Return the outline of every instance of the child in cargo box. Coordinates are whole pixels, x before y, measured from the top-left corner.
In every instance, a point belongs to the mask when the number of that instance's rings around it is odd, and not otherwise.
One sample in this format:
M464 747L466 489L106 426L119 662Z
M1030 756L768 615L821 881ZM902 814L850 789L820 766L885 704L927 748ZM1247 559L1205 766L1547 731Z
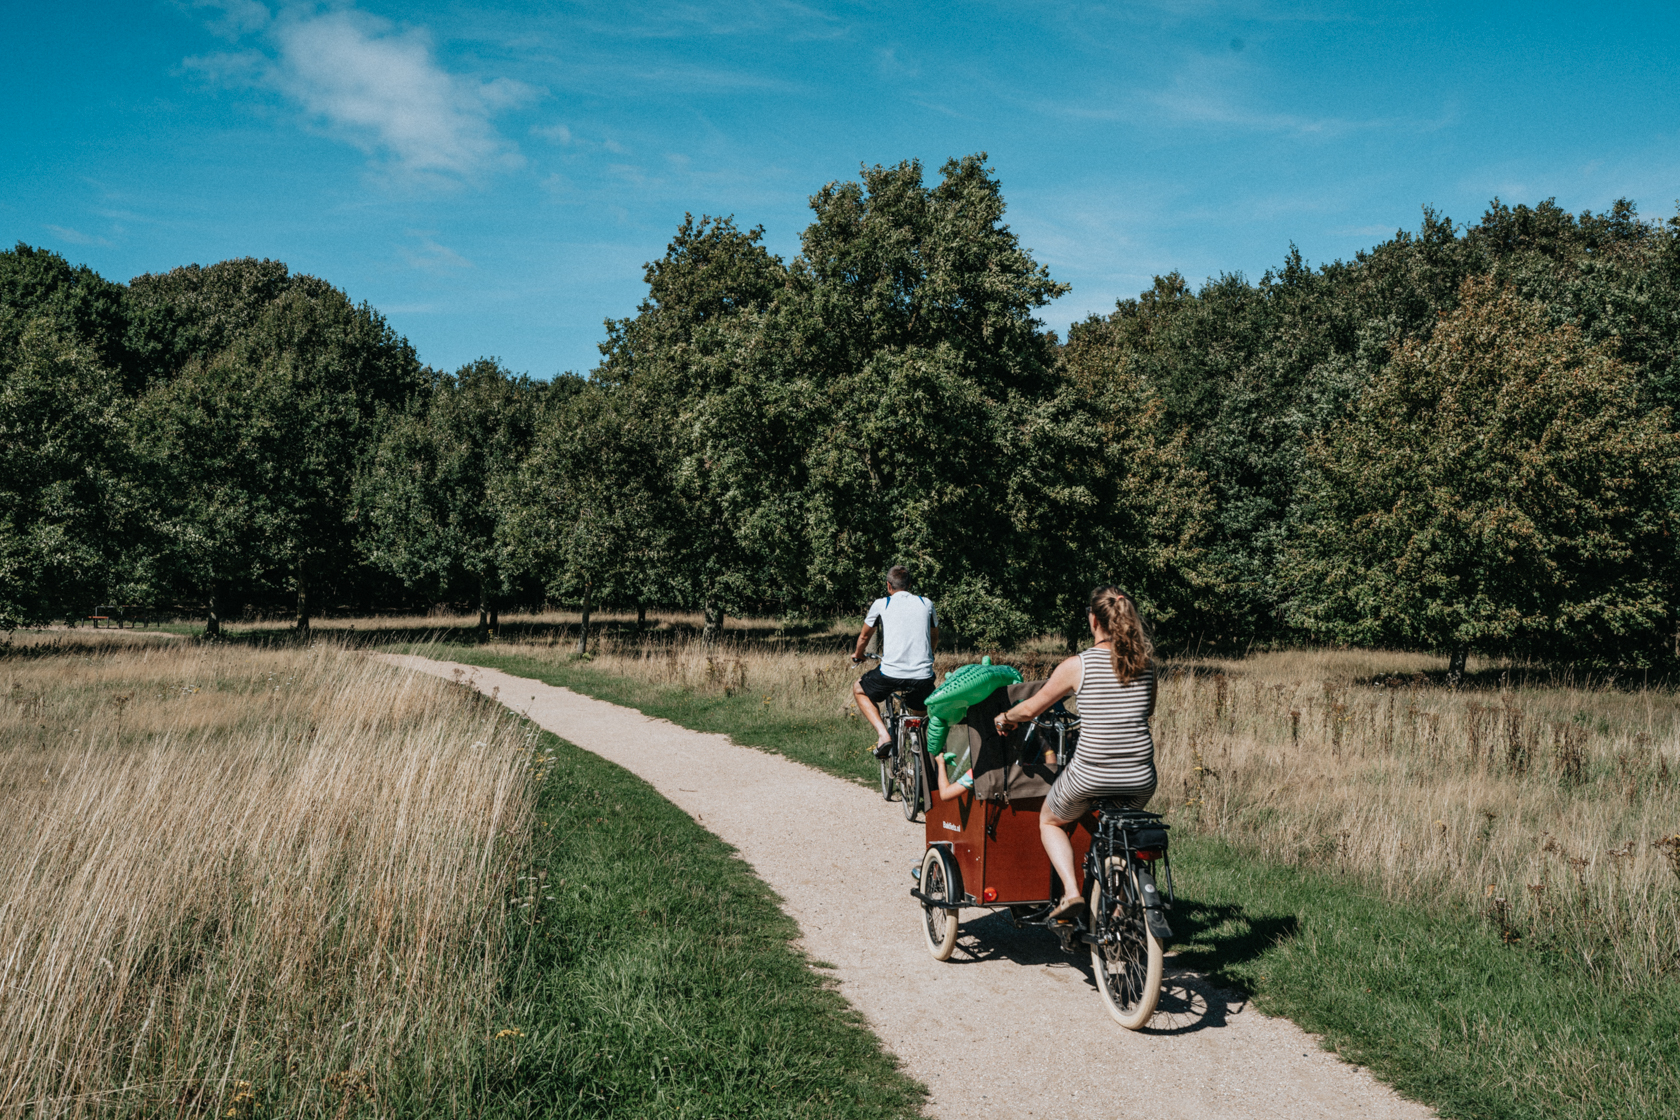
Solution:
M1157 779L1150 726L1156 692L1150 641L1133 600L1116 587L1105 585L1092 591L1088 616L1094 647L1061 663L1039 691L996 717L995 725L1002 734L1041 714L1070 693L1077 696L1080 721L1079 745L1073 759L1056 778L1044 802L1040 822L1041 840L1064 887L1064 896L1050 913L1053 918L1070 920L1082 906L1070 837L1073 827L1099 800L1114 799L1131 808L1143 809L1156 789Z

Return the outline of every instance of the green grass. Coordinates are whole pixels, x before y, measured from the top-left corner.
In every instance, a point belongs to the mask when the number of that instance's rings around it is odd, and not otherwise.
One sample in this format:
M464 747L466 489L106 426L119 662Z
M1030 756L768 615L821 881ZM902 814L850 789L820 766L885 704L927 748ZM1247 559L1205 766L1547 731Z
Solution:
M872 786L878 779L878 765L869 749L874 743L874 734L861 719L814 719L792 716L757 695L699 695L676 688L656 688L596 669L587 660L555 660L497 651L496 647L417 643L405 646L402 651L500 670L638 710L694 730L728 735L737 743L773 751L838 776Z
M508 980L506 1031L523 1032L490 1038L481 1091L482 1114L504 1117L899 1117L919 1115L924 1089L899 1071L865 1024L789 941L799 933L771 892L731 850L636 776L543 732L537 749L554 757L541 789L531 874L539 876L536 905L517 921L521 955Z
M1478 916L1401 907L1335 875L1264 863L1220 840L1191 836L1174 851L1181 903L1173 918L1181 961L1254 998L1260 1010L1296 1021L1349 1061L1364 1065L1403 1093L1458 1118L1672 1118L1680 1107L1680 985L1657 979L1640 992L1596 980L1571 963L1503 943L1496 930Z
M1654 977L1639 991L1598 980L1569 960L1504 942L1486 919L1442 905L1432 913L1386 900L1370 885L1334 873L1273 864L1220 840L1180 829L1175 854L1180 903L1174 917L1181 961L1255 1001L1261 1011L1287 1017L1323 1037L1323 1045L1448 1117L1469 1120L1672 1118L1680 1108L1680 986L1672 978ZM655 689L592 669L587 662L554 663L479 647L435 646L415 651L543 680L700 730L727 733L740 743L772 749L851 780L873 781L873 763L858 747L867 736L854 720L791 720L753 696L706 697Z

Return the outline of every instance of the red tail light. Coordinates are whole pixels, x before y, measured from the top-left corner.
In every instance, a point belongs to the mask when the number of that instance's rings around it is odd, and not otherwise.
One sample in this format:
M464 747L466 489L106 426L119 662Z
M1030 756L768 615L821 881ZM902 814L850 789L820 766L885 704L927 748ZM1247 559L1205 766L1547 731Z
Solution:
M1135 853L1139 858L1145 861L1154 861L1160 858L1160 853L1157 851L1139 851Z
M983 888L982 895L982 901L988 903L996 901L998 894L997 888L992 887Z

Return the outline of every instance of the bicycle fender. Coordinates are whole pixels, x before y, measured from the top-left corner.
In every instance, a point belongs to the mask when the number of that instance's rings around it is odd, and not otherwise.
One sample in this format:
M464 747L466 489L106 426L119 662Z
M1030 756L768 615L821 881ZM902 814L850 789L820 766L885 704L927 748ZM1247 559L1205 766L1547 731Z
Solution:
M1151 872L1139 869L1136 873L1136 880L1142 897L1146 923L1151 934L1164 945L1172 939L1173 933L1163 913L1162 900Z

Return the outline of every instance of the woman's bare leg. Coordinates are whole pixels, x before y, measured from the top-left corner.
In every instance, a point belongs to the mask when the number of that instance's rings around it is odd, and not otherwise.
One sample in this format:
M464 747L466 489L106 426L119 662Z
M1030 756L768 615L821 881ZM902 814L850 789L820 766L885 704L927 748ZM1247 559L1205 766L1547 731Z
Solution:
M1041 810L1040 830L1042 843L1062 884L1064 893L1062 901L1081 897L1080 876L1075 872L1071 832L1077 821L1065 821L1053 815L1047 806Z

